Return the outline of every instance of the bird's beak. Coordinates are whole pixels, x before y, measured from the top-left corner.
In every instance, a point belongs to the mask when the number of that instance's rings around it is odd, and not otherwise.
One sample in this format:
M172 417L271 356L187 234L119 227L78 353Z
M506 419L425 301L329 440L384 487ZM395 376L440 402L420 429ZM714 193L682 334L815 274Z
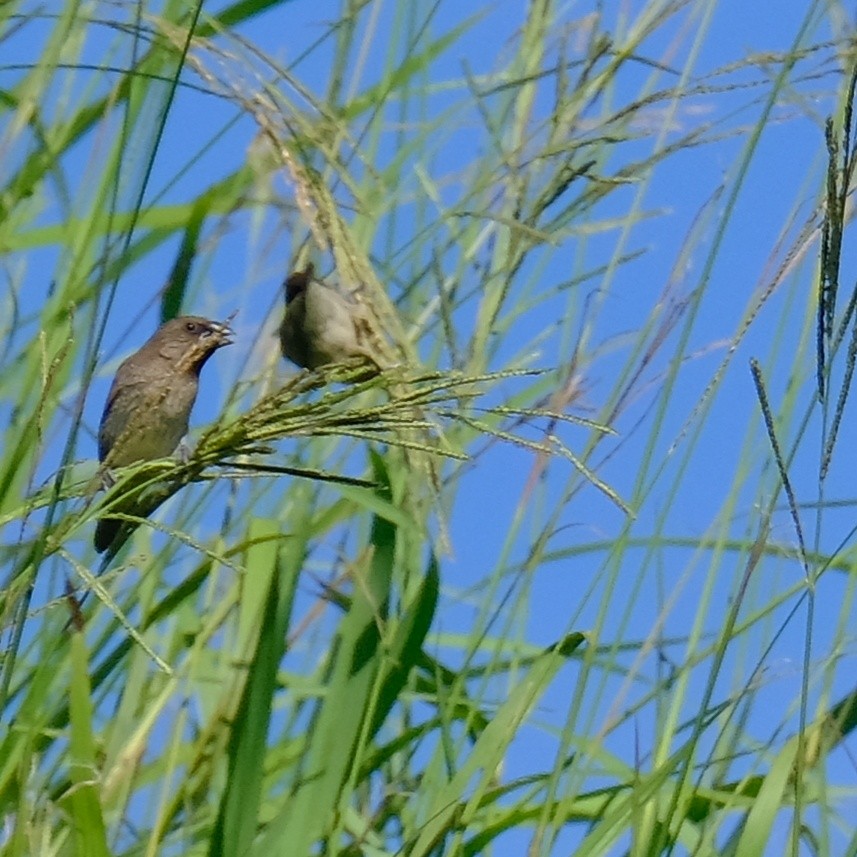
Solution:
M225 323L213 322L209 335L217 338L217 347L233 344L235 335L228 322L234 317L234 312Z

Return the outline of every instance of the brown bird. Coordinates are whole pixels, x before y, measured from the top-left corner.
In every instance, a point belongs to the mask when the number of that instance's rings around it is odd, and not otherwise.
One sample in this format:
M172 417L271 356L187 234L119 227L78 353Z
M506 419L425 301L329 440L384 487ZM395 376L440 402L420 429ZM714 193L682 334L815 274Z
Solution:
M293 273L285 280L285 313L279 332L283 356L303 368L315 369L327 364L341 362L361 356L378 365L378 361L369 347L369 326L361 307L314 278L314 265L309 265L306 270Z
M119 467L140 461L167 457L173 453L188 430L189 417L197 395L200 371L215 350L232 342L232 332L228 325L193 316L183 316L167 321L137 352L126 359L119 367L107 398L99 429L99 459L105 468ZM96 551L103 552L111 545L122 524L120 519L105 517L98 522L94 539Z

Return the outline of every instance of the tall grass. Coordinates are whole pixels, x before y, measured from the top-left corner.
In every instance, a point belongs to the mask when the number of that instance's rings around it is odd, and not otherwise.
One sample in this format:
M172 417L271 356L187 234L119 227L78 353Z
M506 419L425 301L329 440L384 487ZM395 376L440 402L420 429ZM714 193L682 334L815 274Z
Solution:
M0 3L0 247L3 253L0 497L3 655L0 689L0 852L4 855L857 854L854 825L853 520L847 392L853 365L850 230L852 32L837 5L810 4L782 50L751 32L743 55L718 54L718 5L704 0L652 0L645 4L469 4L252 2L67 3L62 6ZM162 320L184 312L234 319L238 341L205 367L188 461L142 463L118 473L115 488L94 494L96 426L112 372ZM280 359L276 339L285 273L310 260L368 307L387 368L375 377L349 365L298 375ZM134 495L123 547L101 560L90 545L95 518ZM808 161L796 182L766 146L772 140Z

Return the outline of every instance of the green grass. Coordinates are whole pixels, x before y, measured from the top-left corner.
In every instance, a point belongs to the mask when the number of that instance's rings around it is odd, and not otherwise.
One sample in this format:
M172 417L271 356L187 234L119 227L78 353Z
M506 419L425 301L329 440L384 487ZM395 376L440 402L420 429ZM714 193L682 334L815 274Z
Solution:
M621 14L541 1L518 5L503 37L493 7L353 2L315 8L296 2L47 5L0 3L0 233L4 286L0 319L0 498L3 656L0 695L0 855L464 855L857 854L850 741L857 719L853 680L854 564L847 449L853 310L848 308L851 46L837 6L811 4L788 52L747 55L702 74L716 2L647 2ZM239 342L206 366L189 460L127 467L110 490L93 494L95 429L108 377L161 319L186 311L224 318L235 310ZM273 284L308 259L359 291L381 335L387 369L372 379L352 365L301 375L284 368L273 336L282 308ZM767 135L785 126L818 134L818 158L782 213L761 274L729 251L731 230L745 228ZM700 150L723 163L720 187L705 188L692 221L651 203L662 180L693 182L684 159ZM136 496L122 549L99 559L90 545L96 516ZM682 237L662 283L647 282L637 266L658 250L655 236ZM745 286L742 305L722 300L723 270ZM820 267L825 293L820 334L815 310Z

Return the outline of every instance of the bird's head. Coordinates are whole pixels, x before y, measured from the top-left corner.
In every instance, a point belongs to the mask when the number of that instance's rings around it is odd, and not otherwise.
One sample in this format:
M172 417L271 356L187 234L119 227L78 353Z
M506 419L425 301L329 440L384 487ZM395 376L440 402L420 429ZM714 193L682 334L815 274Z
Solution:
M166 322L156 333L150 343L155 346L160 356L174 362L178 371L192 371L198 373L211 355L222 346L232 344L234 335L228 323L223 323L196 316L181 316Z
M310 263L304 271L299 271L291 273L287 278L284 284L287 305L291 303L297 296L305 292L307 287L314 276L314 265Z

